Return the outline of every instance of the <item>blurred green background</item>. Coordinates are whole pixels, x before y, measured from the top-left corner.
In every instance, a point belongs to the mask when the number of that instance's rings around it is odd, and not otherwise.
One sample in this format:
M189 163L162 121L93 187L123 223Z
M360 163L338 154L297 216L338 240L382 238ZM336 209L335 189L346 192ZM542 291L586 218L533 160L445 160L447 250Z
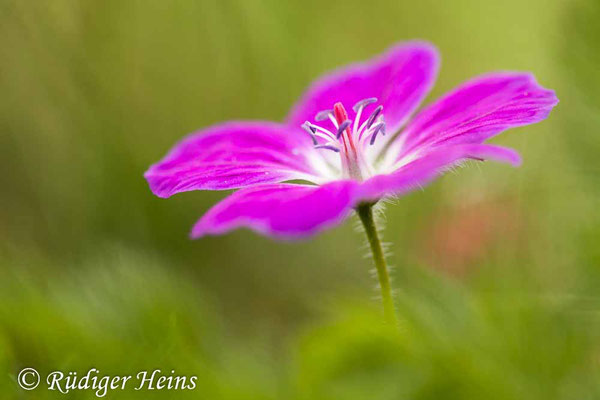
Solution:
M199 377L194 391L111 391L106 398L296 399L600 399L600 167L600 0L337 1L299 0L141 1L1 0L0 7L0 392L3 399L96 398L91 390L62 394L47 391L43 384L31 393L19 389L14 380L21 367L35 367L44 375L52 370L85 372L93 366L105 374L125 375L156 368ZM305 242L279 243L245 231L189 242L187 235L196 218L226 193L192 192L164 200L152 196L141 174L181 137L197 128L228 119L282 119L310 81L329 69L378 54L394 42L416 38L432 40L442 53L442 69L429 101L478 73L504 69L533 71L542 85L556 90L561 102L546 121L503 134L493 142L517 148L525 159L521 169L487 163L447 175L423 191L410 194L387 207L385 237L389 244L401 330L383 326L364 238L353 230L354 221Z

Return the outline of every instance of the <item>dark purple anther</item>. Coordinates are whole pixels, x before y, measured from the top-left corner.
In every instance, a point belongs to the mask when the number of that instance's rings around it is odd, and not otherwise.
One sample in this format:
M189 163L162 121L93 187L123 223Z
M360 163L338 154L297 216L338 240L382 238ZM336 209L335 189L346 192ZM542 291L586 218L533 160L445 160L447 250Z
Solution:
M332 113L332 110L324 110L322 111L321 111L315 115L315 120L318 121L322 121L327 120Z
M380 105L375 109L369 118L366 126L368 130L372 126L375 120L379 115L383 109L383 106Z
M336 134L336 138L340 139L339 138L344 131L345 130L346 130L351 123L351 121L349 120L344 120L339 126Z
M356 103L353 107L354 112L357 113L359 109L365 107L370 104L377 102L377 98L373 97L369 98L367 98L360 101Z
M301 126L310 136L312 140L314 145L316 145L319 143L318 142L315 135L316 129L317 128L312 127L308 121Z
M373 145L375 141L377 134L381 132L383 136L384 134L385 136L385 123L382 122L376 125L375 125L373 134L371 135L370 144L371 145Z
M335 147L336 146L323 144L321 145L317 145L316 144L315 149L325 149L330 150L336 152L340 152L339 148Z

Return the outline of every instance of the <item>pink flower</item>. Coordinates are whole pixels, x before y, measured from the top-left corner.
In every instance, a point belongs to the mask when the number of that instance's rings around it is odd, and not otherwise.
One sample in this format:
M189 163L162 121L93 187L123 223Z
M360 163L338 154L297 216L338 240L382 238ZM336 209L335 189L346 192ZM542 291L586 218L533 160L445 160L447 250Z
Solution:
M410 42L395 46L371 61L352 65L334 72L316 81L293 108L284 123L251 121L228 122L204 129L187 137L144 174L151 189L158 197L167 197L183 191L240 189L210 209L195 225L191 235L195 238L210 234L222 234L238 227L247 227L264 234L280 238L305 237L340 223L360 204L375 202L386 196L402 194L426 184L449 168L465 160L493 160L518 165L521 159L514 150L485 143L488 139L509 128L535 123L545 119L558 101L553 91L541 87L530 73L506 72L483 75L467 82L411 117L434 83L438 68L438 53L432 45L422 42Z

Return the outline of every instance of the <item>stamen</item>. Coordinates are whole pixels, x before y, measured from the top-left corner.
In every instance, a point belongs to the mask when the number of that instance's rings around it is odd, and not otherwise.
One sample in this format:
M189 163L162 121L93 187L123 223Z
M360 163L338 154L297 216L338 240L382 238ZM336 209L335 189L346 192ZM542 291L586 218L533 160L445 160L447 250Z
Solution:
M368 98L361 100L358 102L353 106L353 111L354 109L355 113L358 113L358 110L365 107L370 104L377 102L377 98L373 97L369 98Z
M358 102L353 106L353 110L354 110L356 114L355 119L353 130L355 132L359 132L359 125L362 114L363 109L368 105L372 103L377 101L377 99L373 97L374 98L370 98L364 99ZM359 136L360 138L360 133Z
M316 132L316 128L311 124L310 123L309 121L305 121L305 123L303 125L304 128L308 128L308 130L314 134Z
M320 122L325 120L328 119L333 112L332 110L325 110L318 112L314 117L316 121Z
M316 129L313 128L308 121L301 125L301 126L310 136L312 140L314 145L316 145L319 143L318 142L315 136Z
M381 115L381 117L379 119L380 122L385 124L384 125L384 126L382 130L381 131L382 136L385 136L386 132L385 127L386 127L385 122L384 115Z
M336 138L340 139L339 138L346 129L351 123L351 121L349 120L344 120L339 126L336 134Z
M329 114L329 119L336 128L338 127L338 123L336 119L333 114Z
M384 134L385 136L385 123L383 122L380 123L374 126L372 135L371 136L370 143L368 144L373 145L374 143L378 133L381 132L383 136Z
M322 144L321 145L317 145L316 144L315 149L323 149L330 150L336 152L340 152L340 149L337 147L332 145Z
M329 141L335 140L336 138L334 134L328 130L321 127L317 125L314 125L309 122L305 122L315 134L315 135L323 138Z
M383 108L382 104L375 109L367 121L366 128L367 126L367 129L371 128L375 120L379 115L383 109Z

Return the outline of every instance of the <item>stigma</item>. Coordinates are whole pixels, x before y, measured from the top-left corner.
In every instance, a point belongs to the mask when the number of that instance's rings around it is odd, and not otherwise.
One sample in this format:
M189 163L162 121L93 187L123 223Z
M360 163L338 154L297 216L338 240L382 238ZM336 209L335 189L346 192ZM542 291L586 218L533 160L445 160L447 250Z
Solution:
M361 181L366 179L372 175L372 167L368 162L365 154L367 147L374 144L379 134L385 135L385 124L383 116L383 106L377 106L366 118L362 118L364 109L377 102L377 98L367 98L356 103L353 107L354 119L350 119L344 106L340 101L334 104L333 109L321 111L315 115L315 122L330 122L333 126L333 130L307 121L301 126L310 136L316 149L323 150L328 150L339 154L342 177Z

